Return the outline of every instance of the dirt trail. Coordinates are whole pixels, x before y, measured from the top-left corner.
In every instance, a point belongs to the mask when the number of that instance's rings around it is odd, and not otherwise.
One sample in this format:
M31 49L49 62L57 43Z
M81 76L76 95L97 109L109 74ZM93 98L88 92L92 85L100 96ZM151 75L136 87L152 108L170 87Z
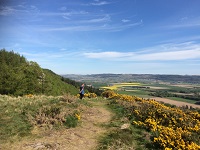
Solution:
M42 135L42 138L37 138L31 141L29 140L24 140L11 146L10 144L9 149L19 150L39 150L43 149L54 150L93 150L97 148L98 141L97 141L99 137L105 133L106 133L106 129L105 128L101 126L101 124L105 124L109 122L111 120L112 114L104 107L106 104L102 102L91 102L93 105L93 107L90 107L84 111L84 114L82 114L81 122L80 125L75 128L65 129L57 131L50 132L45 134L46 135Z

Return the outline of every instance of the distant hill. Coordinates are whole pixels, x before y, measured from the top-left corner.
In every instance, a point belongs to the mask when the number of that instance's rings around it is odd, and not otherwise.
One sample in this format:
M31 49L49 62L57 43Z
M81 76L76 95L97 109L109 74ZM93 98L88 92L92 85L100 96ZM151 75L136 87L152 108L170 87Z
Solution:
M151 82L160 82L179 83L183 83L196 84L200 84L200 75L168 75L150 74L97 74L85 75L81 75L67 74L62 76L69 78L76 81L83 82L81 81L96 82L105 82L103 83L110 82L134 82L132 81L146 82L150 81Z
M35 94L56 95L60 95L64 93L69 93L74 95L78 93L78 89L79 83L71 80L70 79L66 79L56 74L52 71L47 69L43 69L35 62L26 60L26 58L12 51L7 52L4 48L0 52L0 94L5 94L19 96L29 94ZM70 83L74 83L73 85Z

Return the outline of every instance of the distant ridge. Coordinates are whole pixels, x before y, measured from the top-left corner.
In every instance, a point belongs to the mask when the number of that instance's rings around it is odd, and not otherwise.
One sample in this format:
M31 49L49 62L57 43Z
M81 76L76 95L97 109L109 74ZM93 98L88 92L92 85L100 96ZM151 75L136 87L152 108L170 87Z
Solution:
M105 74L98 74L82 75L78 75L72 74L74 75L69 74L63 75L62 76L78 81L100 81L104 80L105 82L109 81L110 82L126 82L141 81L139 82L145 81L158 82L158 81L162 82L175 83L181 83L196 84L200 84L200 75L176 75L158 74L114 74L109 73Z

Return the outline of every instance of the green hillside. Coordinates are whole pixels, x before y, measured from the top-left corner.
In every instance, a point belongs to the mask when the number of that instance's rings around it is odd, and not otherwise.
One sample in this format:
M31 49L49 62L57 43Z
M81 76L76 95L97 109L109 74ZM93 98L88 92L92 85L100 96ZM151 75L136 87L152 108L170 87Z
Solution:
M60 95L64 93L69 93L74 95L77 94L78 90L77 86L75 86L69 83L70 80L67 80L51 71L51 70L46 69L42 69L36 62L25 60L27 59L23 56L12 51L7 51L3 48L0 52L0 94L4 94L11 95L20 96L28 94L35 94L56 95ZM78 85L78 83L75 84Z

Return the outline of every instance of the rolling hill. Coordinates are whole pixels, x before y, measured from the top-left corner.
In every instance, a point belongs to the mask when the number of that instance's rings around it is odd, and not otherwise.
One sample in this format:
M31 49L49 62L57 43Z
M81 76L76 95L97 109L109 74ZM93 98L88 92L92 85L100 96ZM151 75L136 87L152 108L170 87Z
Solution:
M78 89L79 83L69 79L64 78L58 75L52 71L48 69L44 69L39 66L36 62L26 60L26 58L17 53L13 51L7 51L3 48L0 52L0 94L12 95L19 96L30 94L35 94L56 95L60 95L64 93L69 93L73 95L77 94L78 93Z

